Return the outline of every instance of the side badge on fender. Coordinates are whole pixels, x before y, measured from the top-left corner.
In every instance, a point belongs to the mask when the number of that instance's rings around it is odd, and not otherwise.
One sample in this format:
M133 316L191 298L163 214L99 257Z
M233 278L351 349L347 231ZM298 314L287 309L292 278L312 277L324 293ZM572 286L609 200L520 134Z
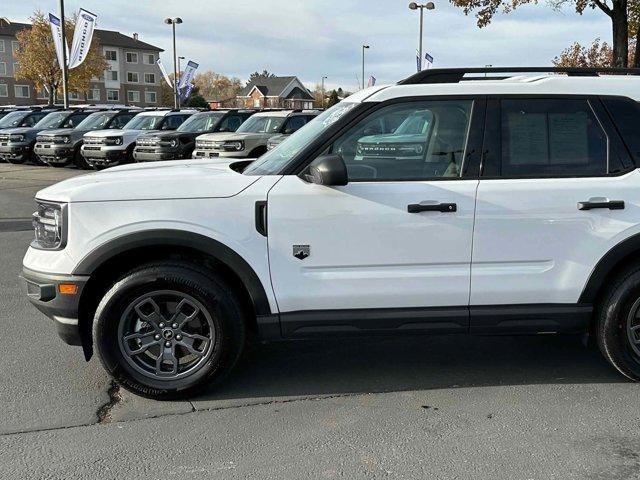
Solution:
M300 260L304 260L310 256L310 246L308 245L293 245L293 256L298 259Z

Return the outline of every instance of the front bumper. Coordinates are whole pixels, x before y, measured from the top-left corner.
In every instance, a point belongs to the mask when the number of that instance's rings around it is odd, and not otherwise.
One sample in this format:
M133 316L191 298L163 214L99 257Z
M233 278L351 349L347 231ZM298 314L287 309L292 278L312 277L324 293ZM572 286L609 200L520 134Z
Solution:
M82 292L89 278L89 276L60 275L38 272L23 267L22 276L22 286L30 302L40 311L53 320L58 334L66 344L82 346L78 317L79 303ZM77 286L77 292L72 295L60 293L60 284L72 284Z
M127 159L127 149L122 147L118 148L110 147L82 145L81 150L81 154L90 165L103 165L107 166L112 165Z
M58 144L36 143L34 149L34 153L44 162L48 164L55 164L68 162L68 161L73 159L74 149L70 144Z
M192 158L196 159L217 158L219 157L224 158L246 158L248 155L248 151L245 150L241 151L220 151L208 149L197 149L193 151Z
M134 159L138 162L170 160L180 159L184 158L184 152L177 149L168 149L149 147L135 147L133 154Z
M31 152L31 145L26 143L2 142L0 145L0 159L7 160L11 159L28 160Z

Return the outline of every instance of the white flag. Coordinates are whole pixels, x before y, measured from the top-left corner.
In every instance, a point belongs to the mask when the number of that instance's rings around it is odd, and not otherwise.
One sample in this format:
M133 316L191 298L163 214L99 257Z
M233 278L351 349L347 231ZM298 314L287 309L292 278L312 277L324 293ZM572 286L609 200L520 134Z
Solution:
M178 89L183 89L186 85L190 84L195 72L199 65L193 61L189 61L179 82Z
M70 69L74 68L82 64L88 54L90 48L96 21L97 15L81 8L79 11L76 23L68 65Z
M62 33L61 22L59 18L53 14L49 13L49 21L57 57L60 68L62 69L63 63L63 57L62 44L63 46ZM68 59L69 57L68 47L65 40L64 44L66 51L66 55Z
M165 68L160 59L158 59L156 63L156 64L159 68L165 80L169 86L169 87L173 88L173 85L169 76Z

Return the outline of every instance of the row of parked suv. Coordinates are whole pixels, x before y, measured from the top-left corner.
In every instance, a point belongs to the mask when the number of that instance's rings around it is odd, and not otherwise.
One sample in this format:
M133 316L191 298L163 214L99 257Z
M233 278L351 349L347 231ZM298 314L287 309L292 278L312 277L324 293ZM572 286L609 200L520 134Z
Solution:
M135 162L218 157L257 158L319 114L316 110L253 110L231 109L201 111L185 109L177 110L163 109L145 110L133 107L104 108L88 106L64 110L57 107L38 107L0 110L0 159L15 164L30 162L60 167L75 165L80 168L100 169L120 164Z

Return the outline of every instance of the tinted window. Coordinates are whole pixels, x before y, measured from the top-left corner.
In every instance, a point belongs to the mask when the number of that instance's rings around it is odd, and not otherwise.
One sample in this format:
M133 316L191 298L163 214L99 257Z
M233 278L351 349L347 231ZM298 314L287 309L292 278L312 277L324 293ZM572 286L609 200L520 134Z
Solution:
M220 131L235 132L240 126L243 122L243 118L238 115L229 115L219 123L218 130Z
M85 119L89 114L90 113L83 113L81 114L71 115L61 126L61 128L73 128L75 127Z
M181 125L188 116L182 115L171 115L167 116L165 124L164 123L163 128L166 128L175 129Z
M606 135L587 101L580 100L525 99L523 100L505 100L501 101L502 149L502 175L532 177L602 175L607 174L608 143Z
M328 153L339 153L347 166L350 180L419 180L443 178L456 178L460 176L471 116L473 102L469 100L443 100L406 103L385 107L373 113L340 136L329 149Z
M297 115L298 116L293 116L288 119L285 127L283 133L288 134L293 133L299 129L307 123L307 120L305 116Z
M109 126L110 129L120 129L124 127L135 115L133 114L124 114L122 115L117 115L113 120Z
M640 104L630 99L620 98L608 98L603 100L616 125L616 126L628 148L636 165L640 165Z

